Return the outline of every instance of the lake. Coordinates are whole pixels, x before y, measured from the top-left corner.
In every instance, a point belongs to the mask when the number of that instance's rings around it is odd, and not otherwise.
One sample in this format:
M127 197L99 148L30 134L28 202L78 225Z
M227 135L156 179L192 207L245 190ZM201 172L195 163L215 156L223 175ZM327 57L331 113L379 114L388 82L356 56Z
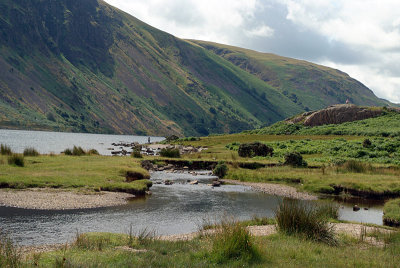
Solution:
M111 148L119 151L119 147L112 146L112 143L130 143L137 142L141 144L147 143L149 136L112 135L98 134L76 133L55 132L39 131L7 130L0 129L0 143L10 146L13 151L21 154L25 148L32 147L39 151L42 154L48 154L53 153L58 154L68 148L72 148L74 145L79 146L86 150L95 149L102 155L111 155ZM150 137L151 142L158 142L165 139L162 137Z

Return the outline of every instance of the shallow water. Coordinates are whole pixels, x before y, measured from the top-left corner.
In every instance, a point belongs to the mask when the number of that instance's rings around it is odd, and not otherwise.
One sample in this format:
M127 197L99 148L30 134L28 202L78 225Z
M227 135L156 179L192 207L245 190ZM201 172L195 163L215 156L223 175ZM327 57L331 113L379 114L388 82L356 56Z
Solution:
M98 134L76 133L55 132L37 131L9 130L0 129L0 143L10 146L13 151L21 154L25 148L32 147L39 151L39 153L44 154L54 153L58 154L67 148L71 148L75 145L80 146L85 150L94 149L98 150L101 155L111 155L111 150L107 150L110 148L114 148L119 151L119 147L115 147L110 144L115 143L121 143L119 142L129 143L138 142L143 144L148 142L148 136L111 135ZM151 142L157 142L162 140L165 138L159 137L150 137Z
M10 234L15 241L22 245L62 243L72 240L77 232L105 232L128 233L131 225L135 234L146 228L151 231L155 231L157 235L164 235L185 233L197 231L204 221L213 221L218 220L225 216L233 216L237 219L244 220L255 216L264 217L273 217L275 209L281 198L252 191L249 187L234 185L227 185L213 188L207 185L214 178L207 175L194 176L187 174L177 174L158 172L152 174L152 179L155 184L152 188L153 195L133 201L126 205L116 207L86 210L60 211L40 211L0 207L0 228ZM353 212L351 204L346 204L340 210L340 219L382 224L382 210L380 206L369 205L370 209ZM175 182L170 187L160 183L167 179ZM199 180L199 185L190 185L186 180Z

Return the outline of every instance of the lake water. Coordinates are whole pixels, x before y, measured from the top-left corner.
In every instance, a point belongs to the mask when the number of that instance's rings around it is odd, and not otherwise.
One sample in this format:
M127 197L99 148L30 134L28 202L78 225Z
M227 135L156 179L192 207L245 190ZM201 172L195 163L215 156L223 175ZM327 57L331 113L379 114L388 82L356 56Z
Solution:
M153 195L135 200L126 205L115 207L84 210L58 211L42 211L0 207L0 228L10 234L15 241L22 245L61 243L72 241L75 236L76 232L103 232L128 233L131 225L134 233L138 233L145 229L153 231L158 235L180 234L197 231L204 221L217 221L226 216L233 216L237 219L242 220L250 219L254 216L265 217L273 217L277 205L281 198L253 191L248 187L233 185L225 185L213 188L207 185L214 178L206 175L193 176L189 174L174 174L158 172L152 174L152 180L155 185L151 188ZM340 219L371 223L382 224L382 209L380 205L362 204L356 201L363 208L368 206L369 210L352 211L352 203L342 203L340 210ZM166 179L171 180L175 183L170 186L159 184ZM199 185L190 185L186 180L199 180Z
M102 155L111 155L110 147L118 151L120 147L115 147L110 144L115 143L130 143L137 142L143 144L148 142L148 136L111 135L96 134L78 133L51 132L41 131L4 130L0 128L0 144L5 144L11 147L14 152L22 153L25 148L32 147L39 151L42 154L46 154L53 153L58 154L68 148L72 148L74 145L79 146L86 150L95 149ZM163 137L150 137L151 142L158 142L163 140Z

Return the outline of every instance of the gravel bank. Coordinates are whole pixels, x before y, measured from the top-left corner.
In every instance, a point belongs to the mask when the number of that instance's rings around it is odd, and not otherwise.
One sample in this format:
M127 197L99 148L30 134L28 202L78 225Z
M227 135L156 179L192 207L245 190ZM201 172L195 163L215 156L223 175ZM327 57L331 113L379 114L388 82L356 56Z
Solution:
M127 203L128 199L133 197L131 194L111 192L102 192L90 194L86 194L67 191L63 191L52 189L31 189L27 190L23 190L19 191L15 190L0 190L0 206L4 206L29 209L52 210L62 210L83 209L105 207L123 205Z
M278 184L264 183L242 182L241 181L224 179L225 180L220 180L225 183L241 185L248 186L252 187L255 190L263 192L267 194L281 196L289 198L304 200L314 200L318 199L317 197L307 193L299 192L298 192L296 188L290 186Z

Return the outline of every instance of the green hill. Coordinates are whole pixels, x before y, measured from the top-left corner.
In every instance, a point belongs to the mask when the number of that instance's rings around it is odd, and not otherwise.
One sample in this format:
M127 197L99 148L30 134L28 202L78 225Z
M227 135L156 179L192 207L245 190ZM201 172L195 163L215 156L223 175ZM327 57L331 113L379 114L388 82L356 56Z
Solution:
M92 0L2 0L0 4L0 105L0 128L43 129L47 130L152 135L207 135L211 133L223 133L238 132L267 125L315 107L305 99L313 97L315 92L292 87L281 75L270 81L256 72L250 71L225 56L190 41L182 40L152 27L102 1ZM341 102L350 96L355 103L382 105L388 103L379 99L358 82L341 73L324 67L302 62L305 67L298 73L299 66L296 61L274 56L287 63L278 66L282 73L291 71L294 80L309 80L309 76L318 77L318 82L328 84L335 80L337 86L317 96L330 102ZM346 85L346 94L341 90L341 85ZM311 73L306 67L313 66ZM258 57L261 53L251 52ZM271 65L278 65L274 60Z
M345 135L368 136L393 137L400 137L400 115L399 111L395 109L377 108L368 108L381 111L381 114L376 117L338 124L329 124L317 126L307 126L302 122L294 122L290 119L278 122L270 126L256 130L250 131L253 134L259 134L282 135L288 134L293 135Z
M352 78L347 74L338 70L304 61L280 56L268 53L262 53L246 49L231 46L208 42L193 40L192 41L211 51L257 77L289 98L301 108L306 111L320 109L330 105L344 103L348 100L357 105L379 106L391 104L387 101L382 99L378 99L371 90L358 81Z

